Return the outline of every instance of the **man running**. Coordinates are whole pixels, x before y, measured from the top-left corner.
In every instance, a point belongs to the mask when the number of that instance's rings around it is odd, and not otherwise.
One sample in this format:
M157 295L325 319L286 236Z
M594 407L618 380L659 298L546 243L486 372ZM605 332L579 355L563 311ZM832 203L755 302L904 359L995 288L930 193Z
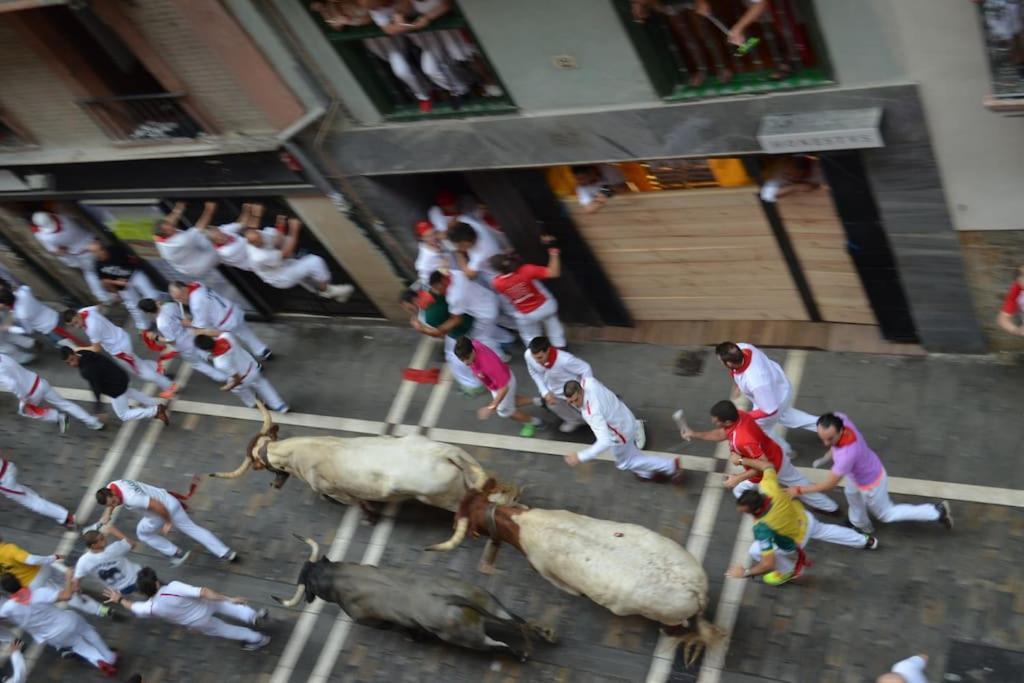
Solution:
M182 324L193 329L194 334L210 334L215 335L221 332L230 332L235 336L261 361L268 360L272 354L266 344L258 338L245 321L244 312L240 307L198 282L185 283L175 280L169 286L169 293L176 302L188 307L191 317L183 320Z
M0 456L0 494L12 501L69 529L75 529L75 516L64 507L45 499L31 488L17 482L18 467L12 462Z
M287 234L276 239L273 244L267 245L262 232L255 229L246 229L247 251L255 273L265 282L274 288L285 289L300 286L324 298L332 299L340 303L347 301L355 290L352 284L332 284L332 276L325 260L316 254L295 255L303 222L294 217L287 220Z
M80 270L91 292L98 302L111 303L116 297L104 288L96 272L94 259L89 247L95 237L87 230L78 225L70 216L40 211L32 215L32 230L35 237L47 251L53 254L67 266Z
M108 676L115 676L118 672L116 665L117 656L106 644L93 627L74 611L58 609L54 603L66 601L73 598L71 587L48 587L28 588L15 575L5 573L0 576L0 588L10 596L0 607L0 618L10 621L30 634L34 640L57 649L69 649Z
M137 329L141 331L147 329L149 323L138 307L138 302L143 298L155 298L160 295L141 266L140 260L125 248L119 245L105 246L97 240L91 244L90 249L95 259L97 273L106 289L117 294L132 318Z
M178 224L186 208L186 202L177 202L169 214L156 222L154 230L154 243L161 258L171 265L176 271L194 279L201 280L206 277L218 266L218 256L214 247L204 234L203 229L212 217L216 209L216 203L210 202L205 204L203 214L193 228L180 228Z
M590 427L596 439L595 443L582 451L564 456L566 463L571 467L593 459L606 450L611 449L617 469L630 471L642 481L659 482L669 480L674 484L682 484L683 471L678 458L669 459L646 454L640 451L646 441L643 427L630 410L614 393L593 377L586 377L580 380L569 380L562 388L568 404L581 411L584 420Z
M768 585L780 585L800 576L806 563L805 546L812 538L860 549L873 550L878 548L878 541L874 536L860 533L847 527L821 523L780 486L775 469L768 460L742 457L732 454L732 464L756 469L763 473L757 488L744 491L737 499L737 510L742 514L751 514L754 518L754 540L748 551L753 563L748 569L736 564L729 568L725 575L732 578L759 578Z
M50 383L39 375L23 367L5 354L0 354L0 389L13 393L19 400L18 413L26 417L50 423L57 423L61 433L67 432L69 415L89 426L91 430L103 430L103 423L76 404L66 399L51 387ZM54 407L45 407L45 403Z
M830 447L833 465L825 480L817 484L803 483L796 485L788 484L790 495L805 495L834 489L845 477L844 490L848 503L849 522L863 533L874 533L871 515L885 523L904 521L938 522L948 530L953 529L953 520L948 501L917 505L905 504L893 505L888 493L888 475L879 457L869 446L863 436L847 415L837 412L823 414L817 421L817 431L824 445Z
M96 306L79 309L66 309L62 315L63 324L70 324L84 331L91 345L84 347L75 347L76 351L86 350L98 353L103 350L121 363L124 368L141 379L155 383L161 391L159 396L166 399L175 397L178 387L166 377L158 372L156 363L136 356L133 350L130 336L121 328L116 326L99 311Z
M491 393L492 401L478 410L478 416L482 421L496 413L500 416L521 423L522 427L519 435L523 437L532 437L537 427L542 426L543 422L539 418L530 416L520 410L521 406L532 405L533 401L528 397L516 394L517 381L509 366L492 350L485 343L463 336L455 343L455 355L463 363L472 370L474 374Z
M811 482L799 472L779 445L762 430L749 412L739 410L731 401L720 401L711 407L711 419L715 429L706 432L684 431L680 435L687 441L694 438L707 441L719 442L728 440L731 452L737 455L769 462L775 470L779 481L784 485L802 487L804 491L798 496L808 505L827 513L835 512L839 505L830 498L810 487ZM761 480L760 469L745 468L742 473L728 475L725 481L725 487L732 490L736 497L741 496L745 490L756 488Z
M137 575L142 567L127 558L128 553L135 549L137 543L129 538L112 525L108 525L99 530L89 530L81 536L88 549L77 561L70 584L75 592L79 592L81 580L89 576L96 576L102 583L124 595L133 594L137 587ZM113 535L117 540L110 544L105 533Z
M207 354L198 350L195 345L195 336L184 325L185 318L182 311L182 305L177 302L164 302L159 304L151 299L142 299L139 303L139 308L149 316L154 317L158 336L151 333L143 333L155 344L171 344L181 358L189 363L193 369L217 382L225 382L229 377L211 365Z
M498 254L490 259L491 268L499 273L492 281L493 288L507 300L513 309L513 315L524 345L543 332L557 348L563 348L567 345L564 328L558 316L558 302L540 280L559 278L561 273L560 249L548 247L549 261L547 266L532 264L523 264L518 256L510 254Z
M11 311L15 320L27 334L37 333L45 336L55 344L60 344L64 340L69 340L74 343L80 342L60 325L60 316L58 312L42 303L37 299L29 286L23 284L13 290L6 287L0 287L0 310L7 309Z
M209 588L196 586L177 581L164 585L152 568L145 567L138 573L137 584L138 590L149 599L143 602L132 601L124 597L117 589L109 588L103 590L108 602L119 604L139 617L159 617L170 623L180 625L203 634L241 641L243 649L251 651L259 650L270 643L270 637L248 628L226 623L214 615L221 614L251 626L257 626L269 616L265 608L255 610L245 604L245 599L221 594Z
M152 397L129 386L129 376L119 365L102 354L87 350L75 351L66 347L61 349L61 356L69 367L76 368L89 385L94 395L95 412L99 413L102 409L101 396L105 395L111 398L114 412L121 421L157 419L169 426L169 415L165 406ZM136 402L140 406L132 407L131 401Z
M793 398L792 387L781 366L773 361L753 345L742 343L724 342L716 345L716 353L725 367L729 370L738 390L752 403L753 409L750 414L766 434L780 445L791 458L792 448L784 438L775 432L775 427L780 423L786 427L814 430L817 418L792 406Z
M175 567L180 566L190 556L190 551L183 551L165 537L174 527L206 548L212 554L223 561L232 562L237 560L237 554L212 533L194 522L188 515L180 499L186 497L142 482L131 480L115 480L96 492L96 501L106 508L100 520L101 526L109 523L115 509L123 505L126 509L139 511L143 514L136 528L137 538L170 559L170 564Z
M542 400L552 412L562 420L559 430L563 433L575 432L584 422L579 410L567 402L564 392L565 384L570 381L580 382L585 378L590 378L594 376L590 365L567 351L554 347L547 337L539 336L530 340L525 356L527 368L538 390Z
M247 407L255 408L257 396L271 410L285 414L291 409L271 383L263 376L260 365L252 355L242 348L232 335L225 332L215 337L203 334L195 336L195 345L199 350L210 354L214 367L227 377L227 383L220 387L222 391L230 391L238 396Z
M24 586L34 589L48 586L60 589L66 584L66 577L56 570L53 565L64 558L55 554L42 556L31 554L14 543L4 542L0 538L0 573L11 574ZM66 599L70 606L86 614L103 617L109 615L110 609L87 596L73 595Z

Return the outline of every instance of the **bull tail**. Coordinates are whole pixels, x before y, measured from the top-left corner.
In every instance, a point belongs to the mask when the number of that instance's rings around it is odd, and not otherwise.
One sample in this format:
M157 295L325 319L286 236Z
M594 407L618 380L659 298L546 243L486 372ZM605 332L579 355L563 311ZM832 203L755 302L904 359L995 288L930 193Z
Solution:
M488 593L481 591L482 595L486 600L487 605L483 605L458 595L439 596L451 606L470 609L480 615L484 620L483 631L489 637L502 643L524 662L528 659L532 648L531 637L532 627L527 622L504 607L498 600ZM515 648L508 644L510 635L518 636L521 641L520 648Z

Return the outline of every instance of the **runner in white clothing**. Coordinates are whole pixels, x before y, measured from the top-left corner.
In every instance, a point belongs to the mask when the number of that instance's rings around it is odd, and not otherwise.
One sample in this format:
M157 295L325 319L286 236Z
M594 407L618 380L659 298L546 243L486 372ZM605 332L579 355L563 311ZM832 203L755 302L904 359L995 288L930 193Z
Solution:
M137 584L139 591L149 599L143 602L127 600L117 589L107 588L104 592L108 602L120 604L139 617L157 617L174 624L180 625L203 634L241 641L245 650L258 650L270 643L270 637L248 628L226 623L214 615L221 614L255 627L269 615L265 608L255 610L245 604L245 599L221 594L209 588L190 585L179 581L173 581L166 585L161 583L155 571L145 566L138 574Z
M76 612L57 608L55 603L68 600L72 593L70 586L63 589L52 587L33 588L23 587L16 577L10 574L0 575L0 587L11 597L0 606L0 618L10 621L30 634L34 640L58 649L69 649L109 676L117 675L116 661L117 657L91 625Z
M572 467L593 459L606 450L612 451L618 469L630 471L642 481L664 481L669 479L675 484L681 483L683 471L678 458L668 459L643 453L640 449L643 443L643 427L626 405L610 390L593 377L586 377L579 381L569 380L562 389L568 403L581 411L582 416L594 433L597 442L582 451L564 456L566 463Z
M502 252L501 246L488 227L477 220L464 216L460 216L460 221L454 225L448 233L448 239L457 251L455 255L459 267L468 276L487 287L499 273L490 265L491 258Z
M238 555L212 533L194 522L188 515L181 501L191 495L174 494L164 489L133 480L116 480L96 492L96 501L106 507L100 521L101 525L109 523L115 509L123 505L126 509L142 511L142 518L135 529L138 539L171 559L171 566L178 566L186 560L191 551L183 551L164 536L174 527L203 546L212 554L222 560L234 562Z
M11 574L23 585L32 589L47 587L63 588L71 572L61 562L64 558L59 554L35 555L11 542L5 542L0 539L0 574ZM69 605L75 609L89 615L104 617L109 616L110 610L88 596L74 594L67 598Z
M88 549L79 559L74 569L71 585L75 592L79 591L82 579L95 575L106 587L113 588L126 595L134 593L137 587L136 580L141 567L126 557L138 544L130 539L112 525L108 525L99 530L88 530L81 536ZM113 535L117 540L110 544L107 539L106 533Z
M139 309L155 320L158 335L151 332L145 333L154 344L159 345L171 344L182 359L190 363L193 369L217 382L225 382L228 378L226 374L216 369L210 364L208 355L198 350L195 346L193 333L184 324L183 306L177 302L164 302L159 305L151 299L144 299L139 302Z
M160 398L173 398L179 388L166 377L159 373L155 362L136 356L133 350L130 336L121 328L116 326L99 311L97 307L87 307L79 310L69 309L62 313L62 321L84 331L91 345L84 347L75 346L75 350L104 351L117 360L127 370L141 379L155 383L161 389Z
M563 421L558 430L564 433L575 432L584 422L579 410L567 402L564 392L565 384L570 381L582 382L584 378L593 378L593 371L589 364L568 352L554 347L546 336L538 336L531 340L525 355L527 368L538 389L541 399L553 413Z
M100 430L104 428L103 423L76 404L66 399L50 386L49 382L36 373L25 368L5 354L0 354L0 389L13 393L19 400L19 414L29 418L57 424L62 433L68 429L68 414L85 424L91 429ZM46 407L44 403L54 407Z
M24 644L20 639L13 639L10 645L9 660L11 668L11 675L0 679L0 683L26 683L28 674L27 667L22 651Z
M177 271L190 278L201 280L209 275L217 267L218 255L213 245L205 235L203 229L209 222L216 208L216 203L208 202L204 207L204 212L193 228L180 229L178 224L186 208L185 202L177 202L169 214L155 223L154 240L159 255Z
M0 494L38 514L51 519L57 523L69 529L75 529L75 516L64 507L45 499L32 489L22 484L17 481L18 468L14 463L4 458L0 458Z
M214 366L228 377L227 383L221 387L221 391L230 391L238 396L247 407L256 407L257 398L262 401L272 410L286 414L290 409L270 382L262 374L259 363L228 333L222 333L216 337L205 335L196 335L195 344L199 350L209 353Z
M38 300L28 285L21 285L12 291L5 287L0 287L0 310L10 310L16 322L26 334L42 334L55 344L59 344L62 340L67 339L75 343L80 342L60 325L60 317L57 311L47 306Z
M182 324L193 329L194 334L216 334L220 332L231 332L255 355L261 360L268 360L272 354L266 344L256 336L246 323L242 308L198 282L185 283L176 280L169 285L169 292L173 300L188 307L191 317L183 319Z
M793 394L791 385L781 366L751 344L724 342L716 345L716 354L731 374L737 388L753 405L751 415L766 434L780 445L788 457L794 458L790 444L774 430L779 423L788 428L800 428L812 431L816 429L817 417L793 407Z
M455 315L469 314L473 319L472 337L496 351L506 362L510 358L501 348L515 341L515 336L507 330L499 326L500 304L498 296L478 281L470 279L461 269L448 272L435 271L428 280L431 290L444 295L447 301L450 314Z
M446 249L441 239L441 234L430 221L419 221L415 227L415 232L418 242L418 250L414 268L422 285L428 285L432 273L441 270L452 270L455 265L453 257Z
M248 255L255 273L266 283L276 288L285 289L300 286L322 297L345 303L354 291L352 284L332 284L329 267L323 258L313 253L295 257L302 223L298 218L290 218L287 222L288 230L286 235L279 235L274 244L267 245L262 232L256 229L247 229L245 233Z
M36 238L48 252L53 253L65 265L80 270L94 297L102 303L109 303L115 300L114 296L104 288L95 270L95 263L89 247L95 236L80 226L69 216L37 211L32 217L32 229Z
M141 266L141 260L120 245L103 245L97 239L90 247L95 259L97 272L105 288L117 294L132 318L137 329L141 331L148 327L148 322L138 307L138 302L144 298L159 298L160 294Z

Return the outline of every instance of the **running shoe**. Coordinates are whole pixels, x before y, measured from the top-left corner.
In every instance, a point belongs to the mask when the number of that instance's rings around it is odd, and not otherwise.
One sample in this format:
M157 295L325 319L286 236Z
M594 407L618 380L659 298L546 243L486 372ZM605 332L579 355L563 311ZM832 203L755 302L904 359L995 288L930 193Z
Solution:
M248 651L255 651L261 649L266 646L271 642L270 636L264 635L260 640L254 643L245 643L242 645L242 649Z
M935 505L938 510L940 515L938 521L950 532L953 528L954 524L949 503L947 501L943 501Z
M183 552L179 549L172 559L168 562L171 566L176 568L179 567L186 562L190 555L191 551L185 551Z

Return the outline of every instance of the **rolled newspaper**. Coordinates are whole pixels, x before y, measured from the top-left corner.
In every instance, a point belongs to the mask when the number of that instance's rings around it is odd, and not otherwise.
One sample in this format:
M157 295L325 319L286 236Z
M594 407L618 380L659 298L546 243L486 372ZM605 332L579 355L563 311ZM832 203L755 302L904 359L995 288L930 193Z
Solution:
M673 413L672 418L677 425L681 433L682 432L689 431L690 428L686 420L684 411L683 409L679 409Z

